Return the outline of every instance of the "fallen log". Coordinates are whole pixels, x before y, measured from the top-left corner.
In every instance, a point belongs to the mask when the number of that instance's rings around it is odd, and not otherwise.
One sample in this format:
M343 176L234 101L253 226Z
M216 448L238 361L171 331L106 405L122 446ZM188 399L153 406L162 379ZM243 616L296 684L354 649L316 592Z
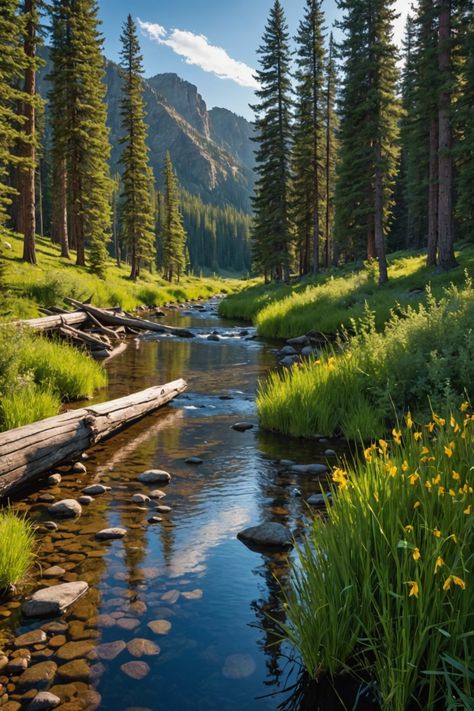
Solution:
M166 333L177 336L187 338L191 338L195 335L192 331L175 327L167 326L141 318L134 318L110 312L87 304L83 304L75 299L67 298L64 300L78 309L82 309L88 314L92 314L101 322L111 325L124 326L132 329L141 331L146 330L161 333Z
M39 332L48 332L59 328L64 325L70 326L74 326L86 323L89 319L88 314L83 311L75 311L62 314L57 314L26 320L22 320L13 322L13 325L25 326Z
M74 410L21 427L0 434L0 498L28 484L62 462L76 458L86 449L111 436L128 425L164 405L183 392L188 387L183 378L175 381L154 387L111 401Z

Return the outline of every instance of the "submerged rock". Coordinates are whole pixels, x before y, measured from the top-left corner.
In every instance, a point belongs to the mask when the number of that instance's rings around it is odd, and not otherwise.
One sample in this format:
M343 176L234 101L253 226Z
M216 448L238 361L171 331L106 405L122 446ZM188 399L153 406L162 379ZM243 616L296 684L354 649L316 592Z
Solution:
M41 629L36 629L18 636L14 641L15 648L18 648L31 646L45 642L47 638L46 633Z
M77 462L73 464L72 468L72 472L78 474L82 474L87 472L87 470L85 466L82 462Z
M138 658L145 656L155 656L160 654L160 647L155 643L153 641L141 638L136 638L129 641L126 646L127 650L131 656Z
M297 352L295 348L289 345L283 347L279 352L278 350L278 354L280 357L291 356L297 355Z
M121 669L124 674L131 678L136 680L140 680L144 678L149 674L150 670L149 666L146 662L132 661L121 665Z
M59 518L72 518L78 516L80 516L82 512L82 508L78 501L71 499L65 499L52 504L48 509L50 514Z
M314 463L310 464L297 464L290 467L291 472L298 474L312 474L317 475L324 474L328 472L328 468L326 465L318 463Z
M248 528L238 533L237 538L250 547L266 547L286 549L292 547L293 543L291 533L289 529L280 523L266 522L260 525Z
M66 611L87 593L89 586L87 582L77 581L62 584L41 589L37 591L28 599L23 604L23 613L28 617L37 617L58 616L62 614Z
M127 530L119 527L103 529L95 534L95 538L99 540L110 540L121 539L127 534Z
M242 679L250 676L256 671L256 664L254 660L250 655L242 654L234 654L236 655L231 655L226 658L222 672L223 676L230 679Z
M57 664L51 661L45 661L34 665L22 673L18 681L18 689L24 690L34 688L40 690L48 687L54 678L57 670Z
M49 476L46 481L48 485L53 486L59 485L61 483L62 479L61 475L58 473L56 473Z
M66 571L65 569L59 566L52 566L44 571L43 573L43 577L48 578L57 578L61 577L65 575Z
M303 336L300 336L288 339L286 342L289 346L305 346L309 344L309 338L305 335L301 335Z
M166 497L166 493L163 491L158 489L151 492L150 493L150 498L155 499L160 499Z
M101 484L93 484L88 486L83 489L83 494L91 496L95 496L103 494L111 490L111 487L106 486Z
M255 426L251 423L245 422L239 422L232 425L232 429L233 429L239 432L244 432L253 428Z
M81 505L85 505L87 506L91 504L94 500L92 496L87 495L83 495L79 497L78 500Z
M186 464L197 465L199 465L203 463L203 459L200 458L196 456L190 456L192 457L188 457L185 461Z
M123 640L118 640L114 642L99 644L96 649L97 657L102 660L108 661L112 661L124 651L127 645Z
M138 493L132 496L132 502L137 504L146 503L150 502L150 497L146 495Z
M167 472L163 470L149 470L144 472L138 476L138 480L142 483L150 484L159 483L168 483L171 479L171 475Z
M314 494L310 496L307 500L307 503L313 506L324 506L325 504L325 498L322 493L317 493L319 494ZM329 492L327 495L326 493L326 498L331 498L331 494Z
M61 699L56 695L46 691L43 691L36 694L27 707L27 711L46 711L52 709L56 707L61 703Z

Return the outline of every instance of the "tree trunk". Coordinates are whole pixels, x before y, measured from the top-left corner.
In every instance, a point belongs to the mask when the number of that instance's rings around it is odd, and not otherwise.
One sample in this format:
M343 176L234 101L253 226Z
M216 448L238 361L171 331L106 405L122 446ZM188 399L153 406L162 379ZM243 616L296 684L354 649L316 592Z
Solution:
M35 185L36 155L36 127L35 123L36 69L35 65L36 51L36 29L33 16L35 8L35 0L25 0L23 12L27 17L24 49L28 64L25 70L24 89L29 98L24 104L23 113L25 120L23 129L26 139L22 148L22 154L27 160L27 164L20 167L20 188L19 207L22 216L21 221L22 231L24 236L23 249L23 260L32 264L36 264L36 245L35 241L36 229Z
M438 165L439 190L438 195L438 264L441 270L449 270L457 264L454 254L454 242L452 213L453 209L453 176L452 153L452 132L450 119L451 105L450 83L451 75L451 52L450 48L451 34L451 5L450 0L440 0L439 39L439 67L441 91L439 97L439 142Z
M368 230L367 255L368 260L375 259L377 255L376 250L375 239L374 226L370 225Z
M82 193L81 180L78 171L77 159L71 168L72 182L72 227L73 241L76 251L76 264L79 266L85 266L85 254L84 231L84 225L82 211Z
M59 167L57 205L56 210L56 225L58 241L61 247L61 257L70 259L69 246L68 223L67 188L67 175L66 160L62 159Z
M380 166L381 160L381 155L380 146L377 142L376 147L376 153L375 157L376 163L374 193L374 236L375 246L379 267L379 286L388 281L388 276L385 249L385 242L383 224L383 210L384 206L383 185L382 174Z
M436 266L437 260L438 236L438 145L439 141L438 134L438 117L433 117L430 124L429 141L429 184L428 207L428 231L427 266Z

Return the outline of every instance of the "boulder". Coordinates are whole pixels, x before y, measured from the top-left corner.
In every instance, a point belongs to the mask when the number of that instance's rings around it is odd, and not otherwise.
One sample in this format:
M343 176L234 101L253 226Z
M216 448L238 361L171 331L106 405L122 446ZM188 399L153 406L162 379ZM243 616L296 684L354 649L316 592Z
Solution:
M286 345L279 351L278 352L278 356L281 357L292 356L297 355L297 351L296 350L293 346L287 345Z
M255 426L251 423L245 422L239 422L232 425L232 429L239 432L244 432L253 428Z
M18 681L18 690L24 690L33 688L39 690L47 688L53 680L57 670L57 664L51 661L45 661L34 665L24 671L21 675Z
M288 339L286 342L289 346L305 346L309 344L309 340L307 336L305 335L301 335L303 336L300 336Z
M293 543L290 530L282 524L271 522L266 522L257 526L247 528L237 534L237 538L250 547L263 548L273 548L286 549L292 547Z
M142 473L138 476L138 480L142 483L149 484L162 483L168 483L171 479L171 475L167 472L163 470L149 470Z
M298 356L285 356L280 362L281 365L285 367L291 367L298 360Z
M23 613L28 617L40 617L57 616L61 615L66 611L87 593L89 588L88 583L81 581L71 582L40 589L24 602L23 607Z
M57 502L51 505L48 509L50 514L59 518L72 518L81 515L82 511L82 508L78 501L71 499L65 499Z
M46 691L43 691L36 694L27 707L27 711L47 711L56 707L61 703L61 699L56 695Z

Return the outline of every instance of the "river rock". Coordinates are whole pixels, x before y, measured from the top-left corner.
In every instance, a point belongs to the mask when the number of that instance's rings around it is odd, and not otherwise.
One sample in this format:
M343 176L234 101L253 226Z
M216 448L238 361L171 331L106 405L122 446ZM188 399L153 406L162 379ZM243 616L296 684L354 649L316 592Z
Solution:
M301 497L302 495L302 494L301 490L295 487L291 490L291 494L295 497Z
M196 456L190 456L192 457L188 457L185 461L186 464L195 465L199 465L203 463L203 459L200 458Z
M112 661L124 651L127 646L123 640L118 640L114 642L99 644L96 649L97 657L102 660L108 661Z
M255 426L251 423L245 422L239 422L232 425L232 429L239 432L244 432L253 428Z
M40 494L38 497L38 501L42 503L50 503L54 501L55 501L55 496L49 493L43 493L45 494Z
M161 523L163 519L161 517L157 516L153 516L148 519L148 523L152 525L156 524Z
M201 589L194 589L196 590L182 592L181 595L184 599L189 600L197 600L202 599L203 595L203 590Z
M93 497L89 495L83 495L78 498L79 503L82 505L88 506L89 505L94 501Z
M297 474L312 474L317 475L324 474L328 472L328 468L326 465L318 463L314 463L310 464L295 464L290 467L291 472Z
M45 661L34 665L25 670L18 680L18 689L23 690L33 688L40 690L47 688L53 680L57 670L57 664L51 661Z
M65 499L52 504L48 509L50 514L59 518L72 518L81 515L82 511L82 508L78 501L71 499Z
M287 356L283 358L282 358L280 362L281 365L285 367L290 367L298 360L298 356Z
M90 665L83 659L76 659L66 663L58 668L57 672L64 680L73 682L82 681L88 681L90 677Z
M46 691L42 691L35 696L27 707L27 711L46 711L52 709L56 707L61 703L61 699L56 695Z
M336 451L332 449L326 449L324 453L325 456L328 457L336 457L337 455Z
M83 474L87 472L87 470L85 466L82 462L77 462L73 464L72 468L72 472L76 474Z
M132 502L137 504L146 503L150 502L150 497L146 495L138 493L134 494L132 498Z
M171 630L172 624L167 620L156 620L149 622L147 626L148 626L150 630L156 634L161 635L165 635Z
M309 346L305 346L301 351L301 355L305 357L315 355L315 349L312 348L314 347L307 345Z
M43 577L46 578L57 578L61 577L65 575L66 571L65 569L59 566L52 566L44 571L43 573Z
M300 336L288 339L286 342L289 346L305 346L309 344L309 340L307 336L305 335L301 335L303 336Z
M297 352L295 348L289 345L285 345L278 353L279 357L292 356L297 355Z
M103 529L95 534L95 538L99 540L108 540L121 539L127 534L127 530L119 527Z
M121 669L124 674L131 678L136 680L140 680L144 678L149 674L150 670L149 665L145 662L132 661L121 665Z
M120 628L128 631L132 631L137 628L140 624L139 620L135 618L122 617L116 620L116 625Z
M155 643L153 641L141 638L135 638L128 642L126 646L128 651L131 656L138 658L145 656L155 656L160 654L160 647Z
M62 661L70 661L85 657L94 649L94 643L90 641L71 641L62 646L57 653L57 657Z
M56 522L52 521L47 521L43 524L46 529L54 531L58 530L58 525Z
M83 494L91 496L95 496L103 494L111 490L111 487L106 486L102 484L93 484L88 486L83 489Z
M43 588L37 591L28 599L23 603L23 613L28 617L38 617L57 616L61 615L86 594L89 588L87 582L81 581L76 581L53 586L47 588Z
M22 673L28 668L30 660L25 656L18 656L18 657L11 659L8 664L6 668L6 672L11 675L17 675Z
M207 338L208 341L220 341L220 336L217 334L210 334Z
M157 506L156 504L156 511L159 513L169 513L172 509L170 506L158 504Z
M150 498L155 499L159 499L164 498L166 497L166 493L163 491L158 489L151 492L150 493Z
M138 480L142 483L148 484L163 483L168 483L171 479L171 475L167 472L163 470L148 470L138 475Z
M296 464L297 463L293 460L287 459L282 459L280 460L279 461L279 465L283 467L290 467Z
M236 655L231 655L226 658L222 672L223 676L230 679L242 679L250 676L256 671L256 664L254 660L250 655L242 654L234 654Z
M307 500L308 504L312 505L313 506L324 506L325 504L325 498L322 493L318 493L310 496ZM326 499L330 499L331 498L331 494L329 491L326 495Z
M248 545L258 547L289 548L293 545L291 533L289 529L280 523L267 522L254 527L250 527L238 533L237 537L243 542Z
M46 641L47 639L46 633L41 629L36 629L29 632L23 634L19 636L14 640L14 644L15 648L27 647L32 646L36 644L40 644Z

